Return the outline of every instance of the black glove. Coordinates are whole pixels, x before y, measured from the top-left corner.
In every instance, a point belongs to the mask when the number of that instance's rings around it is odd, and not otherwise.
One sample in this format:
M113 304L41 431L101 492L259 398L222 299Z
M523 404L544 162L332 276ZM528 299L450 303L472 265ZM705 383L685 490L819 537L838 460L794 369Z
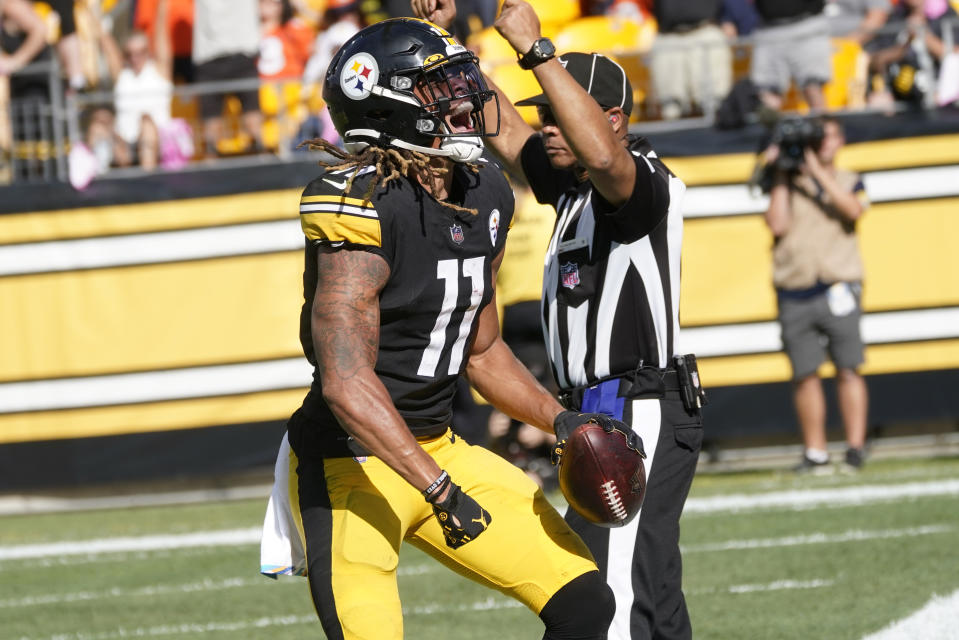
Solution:
M491 516L473 498L462 492L461 488L450 480L447 474L443 482L429 493L433 496L441 495L447 484L450 488L445 499L438 502L428 496L425 498L432 504L434 514L439 522L444 534L446 544L451 548L456 549L471 541L484 532L491 522Z
M644 458L646 457L642 441L639 435L635 433L628 424L601 413L581 413L573 411L564 411L556 416L553 424L558 443L562 444L577 427L588 422L593 422L601 426L605 432L609 433L615 430L623 433L626 437L628 447L636 451Z

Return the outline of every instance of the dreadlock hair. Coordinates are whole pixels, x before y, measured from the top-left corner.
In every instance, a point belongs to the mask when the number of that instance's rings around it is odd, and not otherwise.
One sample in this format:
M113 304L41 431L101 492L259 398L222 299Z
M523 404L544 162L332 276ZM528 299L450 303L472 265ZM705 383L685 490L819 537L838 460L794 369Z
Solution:
M364 205L369 203L377 186L384 187L392 180L401 178L409 174L411 170L423 183L429 184L435 171L442 175L449 171L445 168L438 168L430 164L431 156L417 151L368 145L361 152L354 154L348 153L323 138L315 138L299 144L310 149L324 152L334 157L333 161L320 160L318 164L329 170L335 171L353 168L354 170L347 179L344 193L349 194L352 189L354 180L363 167L372 166L376 167L376 179L370 181L363 198ZM462 207L446 201L439 201L441 205L451 210L478 215L478 209ZM466 163L467 168L475 174L479 172L479 165L474 163Z

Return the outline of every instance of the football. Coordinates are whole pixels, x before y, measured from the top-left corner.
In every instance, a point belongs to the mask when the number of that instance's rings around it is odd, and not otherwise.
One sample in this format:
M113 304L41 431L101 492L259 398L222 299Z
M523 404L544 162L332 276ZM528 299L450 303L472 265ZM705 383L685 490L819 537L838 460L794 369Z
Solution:
M645 495L646 475L642 456L627 445L626 435L619 431L606 432L599 424L588 422L576 428L568 437L559 462L559 484L562 492L571 507L585 519L600 526L609 527L624 526L638 514Z

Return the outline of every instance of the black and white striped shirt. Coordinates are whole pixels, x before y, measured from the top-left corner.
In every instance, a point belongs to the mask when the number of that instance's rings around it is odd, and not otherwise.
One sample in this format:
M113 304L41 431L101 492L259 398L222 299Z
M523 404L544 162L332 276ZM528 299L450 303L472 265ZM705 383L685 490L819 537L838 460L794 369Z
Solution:
M591 384L601 379L622 374L642 366L668 367L678 342L679 322L680 259L683 229L680 209L686 185L669 171L644 138L631 139L629 148L638 167L632 197L616 210L588 182L578 182L572 172L552 168L538 135L531 137L522 151L523 169L538 201L555 206L557 221L545 260L542 309L545 341L557 384L564 389Z

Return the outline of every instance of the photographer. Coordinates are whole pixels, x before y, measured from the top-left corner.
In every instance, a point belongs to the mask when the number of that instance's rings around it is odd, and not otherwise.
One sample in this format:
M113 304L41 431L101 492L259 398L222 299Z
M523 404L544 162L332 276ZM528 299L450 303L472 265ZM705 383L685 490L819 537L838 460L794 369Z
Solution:
M868 205L860 175L837 168L833 160L846 141L839 121L825 117L821 122L821 140L807 134L799 166L784 160L787 147L774 143L766 150L766 163L772 173L770 202L764 218L774 237L773 270L784 349L791 363L795 406L806 450L796 471L820 473L830 470L825 429L825 400L818 370L825 357L824 341L836 369L839 406L847 443L844 468L857 471L863 464L868 400L866 385L857 368L863 363L863 345L860 333L862 265L854 228Z

